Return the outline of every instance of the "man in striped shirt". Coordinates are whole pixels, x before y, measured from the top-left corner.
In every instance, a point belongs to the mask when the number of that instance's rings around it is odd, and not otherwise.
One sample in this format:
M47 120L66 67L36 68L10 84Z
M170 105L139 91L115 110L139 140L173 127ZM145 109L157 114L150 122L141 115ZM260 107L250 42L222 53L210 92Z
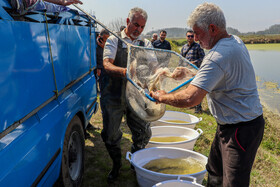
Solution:
M184 45L181 50L181 55L191 62L191 63L195 65L199 68L203 59L205 55L204 51L200 46L200 44L196 43L194 40L194 33L192 30L188 30L186 34L187 44ZM195 106L195 113L200 113L202 112L202 108L200 103L199 105Z
M181 50L181 55L184 57L199 68L203 59L205 55L204 51L200 46L200 44L196 43L194 40L194 33L192 30L188 30L186 34L187 44L184 45Z

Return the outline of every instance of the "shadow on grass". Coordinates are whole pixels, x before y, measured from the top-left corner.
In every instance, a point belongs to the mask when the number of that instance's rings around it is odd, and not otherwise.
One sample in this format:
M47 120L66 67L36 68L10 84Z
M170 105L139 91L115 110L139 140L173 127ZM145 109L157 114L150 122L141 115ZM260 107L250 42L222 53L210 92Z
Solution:
M86 139L85 154L85 170L83 182L82 186L87 187L92 187L90 186L99 187L107 186L120 187L136 187L138 186L135 173L133 170L131 170L129 161L126 160L125 156L128 151L130 151L131 141L129 137L131 135L124 133L128 131L125 129L128 128L126 125L122 125L122 127L124 134L121 142L122 154L122 167L120 171L120 174L117 180L113 183L107 183L107 176L110 171L112 167L112 162L106 149L101 137L101 128L87 130L90 136Z

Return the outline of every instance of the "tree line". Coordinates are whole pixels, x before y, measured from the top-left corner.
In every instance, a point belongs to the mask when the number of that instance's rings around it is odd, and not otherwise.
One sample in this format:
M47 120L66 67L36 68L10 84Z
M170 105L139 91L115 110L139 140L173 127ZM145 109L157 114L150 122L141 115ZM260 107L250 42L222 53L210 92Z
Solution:
M280 35L280 24L276 24L269 27L269 28L262 31L253 32L249 32L243 33L234 28L230 27L227 28L228 33L231 34L240 36L244 36L263 35ZM185 37L187 30L190 30L187 28L165 28L163 29L167 31L167 37L170 38L185 38ZM259 42L278 43L280 43L280 36L276 37L266 38L259 38ZM151 38L151 37L153 33L157 33L159 34L161 29L156 30L146 33L146 38Z

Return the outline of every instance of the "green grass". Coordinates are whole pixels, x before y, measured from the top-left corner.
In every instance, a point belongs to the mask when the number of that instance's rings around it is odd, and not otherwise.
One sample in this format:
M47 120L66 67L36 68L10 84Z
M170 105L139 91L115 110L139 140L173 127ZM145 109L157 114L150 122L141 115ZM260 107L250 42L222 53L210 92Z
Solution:
M166 110L178 111L183 112L197 116L198 118L202 118L202 121L197 124L195 128L197 129L200 128L203 132L203 133L197 141L194 147L194 151L196 151L206 156L208 156L209 155L210 147L209 145L212 143L214 136L216 128L216 124L217 124L214 118L210 115L210 111L208 109L207 104L205 99L202 104L202 107L204 111L202 114L195 114L193 109L185 109L168 106L167 105Z
M271 44L246 44L247 49L250 50L263 50L267 51L265 50L270 51L280 51L280 43L275 43Z
M92 186L96 187L111 186L138 187L135 173L130 168L130 163L125 158L127 152L130 151L131 142L131 137L130 130L124 122L121 126L123 132L123 136L121 144L123 157L122 160L123 166L118 180L112 184L108 185L106 181L107 176L112 166L111 159L110 159L100 135L102 128L102 119L100 109L98 113L92 116L91 123L95 128L87 131L91 136L86 141L85 173L82 187ZM264 109L264 116L266 124L263 140L258 150L251 174L250 187L263 187L261 186L271 187L280 186L280 120L280 116ZM194 147L194 151L198 152L208 157L211 144L213 140L217 125L215 119L210 114L207 104L206 99L204 99L202 104L203 112L202 114L194 114L194 109L183 109L167 106L166 110L171 110L185 112L202 118L202 121L197 124L195 128L199 128L203 130L203 134L198 139ZM206 175L202 185L206 185L207 179L207 175Z
M259 40L261 39L259 38L263 36L240 36L242 40L246 43L246 48L247 46L248 50L259 50L276 51L280 51L280 43L258 43L250 44L250 41ZM187 42L185 38L182 38L178 39L168 39L169 42L172 43L172 50L177 51L179 51L182 46ZM280 35L275 35L277 36L265 36L268 37L274 37L280 40Z

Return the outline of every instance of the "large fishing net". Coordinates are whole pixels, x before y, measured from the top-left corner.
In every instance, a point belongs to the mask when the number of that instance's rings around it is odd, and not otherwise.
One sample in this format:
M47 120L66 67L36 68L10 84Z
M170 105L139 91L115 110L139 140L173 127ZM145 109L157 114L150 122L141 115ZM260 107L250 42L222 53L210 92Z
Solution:
M161 118L165 112L165 104L156 104L154 99L149 96L149 92L152 91L163 90L169 93L174 92L187 86L189 82L193 79L197 71L197 67L180 55L173 51L135 46L129 44L109 29L103 24L78 6L74 4L73 5L97 23L119 39L123 41L128 47L127 80L126 97L128 105L140 118L146 121L155 121Z
M159 49L139 47L139 46L128 45L127 79L129 80L127 83L126 96L128 103L132 110L142 119L146 121L156 121L164 115L165 109L165 104L156 104L154 99L149 96L150 91L164 90L165 92L170 93L187 87L188 85L194 77L197 71L197 67L189 62L189 61L177 53L173 51Z

